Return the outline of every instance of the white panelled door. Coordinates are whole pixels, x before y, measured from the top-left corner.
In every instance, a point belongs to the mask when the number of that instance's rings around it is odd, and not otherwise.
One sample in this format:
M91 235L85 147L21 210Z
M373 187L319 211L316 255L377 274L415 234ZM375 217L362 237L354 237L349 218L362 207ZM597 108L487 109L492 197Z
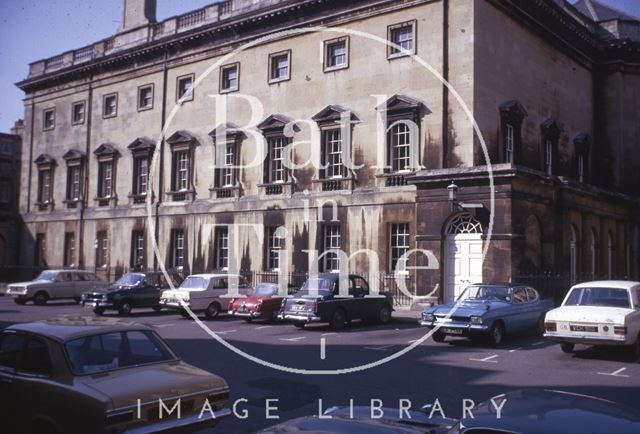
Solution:
M447 227L444 251L444 303L455 301L469 284L482 282L483 278L482 273L483 253L482 226L468 214L461 214L453 219Z

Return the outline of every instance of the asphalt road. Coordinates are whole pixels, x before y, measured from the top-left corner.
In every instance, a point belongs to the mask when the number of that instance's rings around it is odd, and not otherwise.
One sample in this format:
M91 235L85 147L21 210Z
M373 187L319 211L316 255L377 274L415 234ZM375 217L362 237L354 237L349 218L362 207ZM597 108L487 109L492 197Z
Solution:
M403 355L380 365L350 373L314 375L286 372L249 360L210 336L195 322L171 313L141 309L128 318L154 327L185 361L222 376L230 385L232 402L238 400L237 413L247 418L231 417L224 420L211 432L237 433L250 432L296 417L318 413L321 401L323 410L331 406L348 406L352 398L354 405L369 406L372 399L381 399L385 407L398 407L401 399L410 400L413 409L417 409L438 399L447 417L460 417L463 399L471 399L478 403L498 394L519 388L540 387L592 395L620 402L639 409L640 363L629 359L625 351L578 346L574 355L563 354L558 346L533 335L510 337L499 349L461 339L449 339L442 345L429 339ZM386 326L355 323L337 334L325 326L313 326L301 331L286 323L250 323L225 317L203 323L221 339L251 356L290 370L326 370L347 369L377 362L394 354L424 336L426 329L419 327L414 319L395 319ZM47 306L17 305L9 298L0 296L0 328L12 323L46 319L60 315L94 315L91 311L70 303L51 303ZM271 417L280 419L267 419L268 406Z

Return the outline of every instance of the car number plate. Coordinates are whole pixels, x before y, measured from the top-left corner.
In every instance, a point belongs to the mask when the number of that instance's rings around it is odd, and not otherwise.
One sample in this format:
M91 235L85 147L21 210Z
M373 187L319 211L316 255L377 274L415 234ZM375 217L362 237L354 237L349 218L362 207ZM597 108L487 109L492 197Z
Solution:
M457 335L462 335L464 330L460 329L446 328L442 328L441 330L443 333Z
M598 328L595 326L572 325L571 326L570 324L570 329L571 331L582 332L598 332Z
M95 308L97 304L96 302L85 302L84 305L85 308Z
M306 305L302 304L298 305L293 305L293 310L296 311L302 311L306 310Z

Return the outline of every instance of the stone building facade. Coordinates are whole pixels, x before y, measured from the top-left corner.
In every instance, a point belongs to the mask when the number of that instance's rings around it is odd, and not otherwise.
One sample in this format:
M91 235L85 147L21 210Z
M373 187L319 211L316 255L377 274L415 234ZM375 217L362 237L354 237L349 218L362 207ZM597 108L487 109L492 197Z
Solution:
M632 33L640 24L621 16L604 22L561 0L398 0L362 1L308 0L226 1L156 23L154 0L125 0L122 26L114 37L31 64L29 76L17 85L25 91L25 130L20 211L24 220L20 257L23 265L88 267L111 277L133 267L157 268L160 264L186 272L226 269L289 275L340 268L338 250L353 256L347 267L378 281L381 273L402 276L412 293L448 300L471 280L509 280L523 272L551 270L577 279L584 274L639 277L639 136L640 46ZM448 185L457 185L457 201L448 200ZM325 253L317 262L307 251ZM377 263L361 251L376 252Z
M19 120L10 133L0 133L0 282L5 281L15 274L15 269L18 264L19 251L19 235L21 226L19 212L19 186L21 163L21 137L23 125Z

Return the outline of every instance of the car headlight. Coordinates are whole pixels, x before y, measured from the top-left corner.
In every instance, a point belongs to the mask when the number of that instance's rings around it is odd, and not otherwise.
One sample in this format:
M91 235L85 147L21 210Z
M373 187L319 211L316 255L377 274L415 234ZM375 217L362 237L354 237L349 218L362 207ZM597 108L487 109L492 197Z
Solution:
M470 319L470 323L473 324L480 325L484 322L483 321L482 317L478 316L471 316Z
M435 321L435 315L431 313L422 312L422 317L423 321L431 322Z

